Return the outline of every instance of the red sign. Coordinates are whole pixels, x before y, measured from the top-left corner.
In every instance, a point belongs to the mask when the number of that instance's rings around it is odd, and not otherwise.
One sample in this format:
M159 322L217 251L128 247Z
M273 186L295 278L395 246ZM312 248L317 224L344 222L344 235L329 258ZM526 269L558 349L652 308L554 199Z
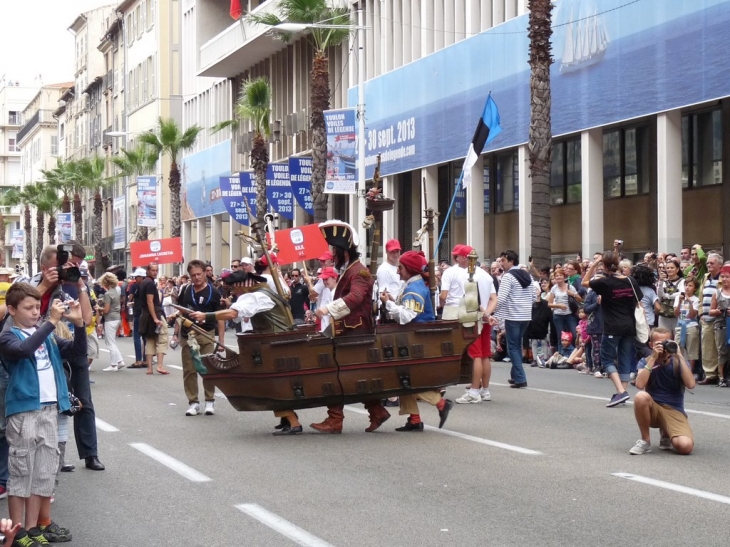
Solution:
M165 239L151 240L136 242L131 242L130 247L131 259L133 267L144 267L152 263L164 264L169 263L178 263L183 261L181 238L169 238Z
M300 227L284 230L276 231L275 236L278 249L277 256L279 263L283 265L317 258L330 249L317 224L311 224ZM270 235L266 234L267 240L270 241Z

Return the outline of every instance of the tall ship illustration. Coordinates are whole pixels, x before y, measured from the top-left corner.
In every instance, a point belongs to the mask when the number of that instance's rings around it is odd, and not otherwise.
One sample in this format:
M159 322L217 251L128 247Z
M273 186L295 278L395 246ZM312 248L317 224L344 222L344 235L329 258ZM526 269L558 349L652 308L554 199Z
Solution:
M597 14L574 22L571 12L571 22L567 25L563 53L560 68L561 73L570 73L595 64L602 60L610 41L602 17Z

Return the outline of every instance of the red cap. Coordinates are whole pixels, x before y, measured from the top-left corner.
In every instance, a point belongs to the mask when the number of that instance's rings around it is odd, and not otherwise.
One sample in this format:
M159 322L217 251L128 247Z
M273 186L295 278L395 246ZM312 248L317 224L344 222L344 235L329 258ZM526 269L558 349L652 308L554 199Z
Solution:
M331 260L334 258L332 253L329 251L327 251L321 255L318 259L320 261L326 261Z
M335 278L339 277L339 275L335 268L331 267L327 267L323 268L321 273L318 277L323 280L330 278Z
M461 244L457 244L452 251L452 256L460 256L467 257L473 248L469 246Z
M399 251L401 250L401 246L398 240L396 239L390 239L386 244L385 246L386 252L390 252L398 250Z
M412 251L407 252L402 254L399 260L402 266L413 272L421 272L423 267L424 261L422 256L416 252Z
M274 264L278 264L279 262L275 253L271 252L268 252L269 256L271 257L272 261ZM265 267L269 267L269 264L265 254L260 259L261 264Z

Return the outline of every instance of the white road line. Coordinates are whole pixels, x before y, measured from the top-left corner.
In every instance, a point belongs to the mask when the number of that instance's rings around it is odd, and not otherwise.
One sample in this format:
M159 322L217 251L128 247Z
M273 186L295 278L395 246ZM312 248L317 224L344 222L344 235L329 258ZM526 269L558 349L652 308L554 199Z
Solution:
M424 429L438 433L459 438L480 444L482 444L493 447L512 451L528 455L541 455L541 452L530 449L478 437L449 430L443 429L439 429L435 427L426 425ZM368 411L366 410L351 406L348 406L343 407L347 410L361 414L368 415Z
M535 388L529 388L528 386L527 390L530 391L567 396L587 399L605 401L607 401L611 398L568 392ZM685 407L685 411L689 414L694 414L725 419L730 419L730 415L690 409ZM509 385L505 384L490 382L490 385L506 387ZM633 401L627 401L626 405L633 405Z
M112 425L96 417L95 419L96 425L97 428L103 431L108 432L117 432L120 430L119 429Z
M240 504L235 506L237 509L255 519L301 546L306 547L333 547L331 544L319 538L300 528L294 524L256 504Z
M667 482L629 473L612 473L613 476L630 480L682 493L730 505L730 497L716 494L709 492L688 487Z
M128 358L132 358L136 359L136 355L127 355Z
M144 443L130 443L130 446L136 449L184 477L193 482L205 482L213 480L176 459Z
M168 364L167 367L176 369L181 370L182 370L182 366Z

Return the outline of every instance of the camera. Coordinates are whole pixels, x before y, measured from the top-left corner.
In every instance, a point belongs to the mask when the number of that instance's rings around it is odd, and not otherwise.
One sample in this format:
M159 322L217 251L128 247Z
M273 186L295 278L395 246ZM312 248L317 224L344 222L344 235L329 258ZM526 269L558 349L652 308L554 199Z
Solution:
M70 254L73 250L73 245L61 244L57 246L57 269L59 281L67 281L73 283L78 282L81 277L80 269L76 267L65 268L64 266L69 260Z
M622 240L616 240L616 244L619 246L623 246L624 245L624 241Z
M678 345L675 341L669 340L664 340L661 344L664 352L668 353L669 354L676 354L678 351Z

